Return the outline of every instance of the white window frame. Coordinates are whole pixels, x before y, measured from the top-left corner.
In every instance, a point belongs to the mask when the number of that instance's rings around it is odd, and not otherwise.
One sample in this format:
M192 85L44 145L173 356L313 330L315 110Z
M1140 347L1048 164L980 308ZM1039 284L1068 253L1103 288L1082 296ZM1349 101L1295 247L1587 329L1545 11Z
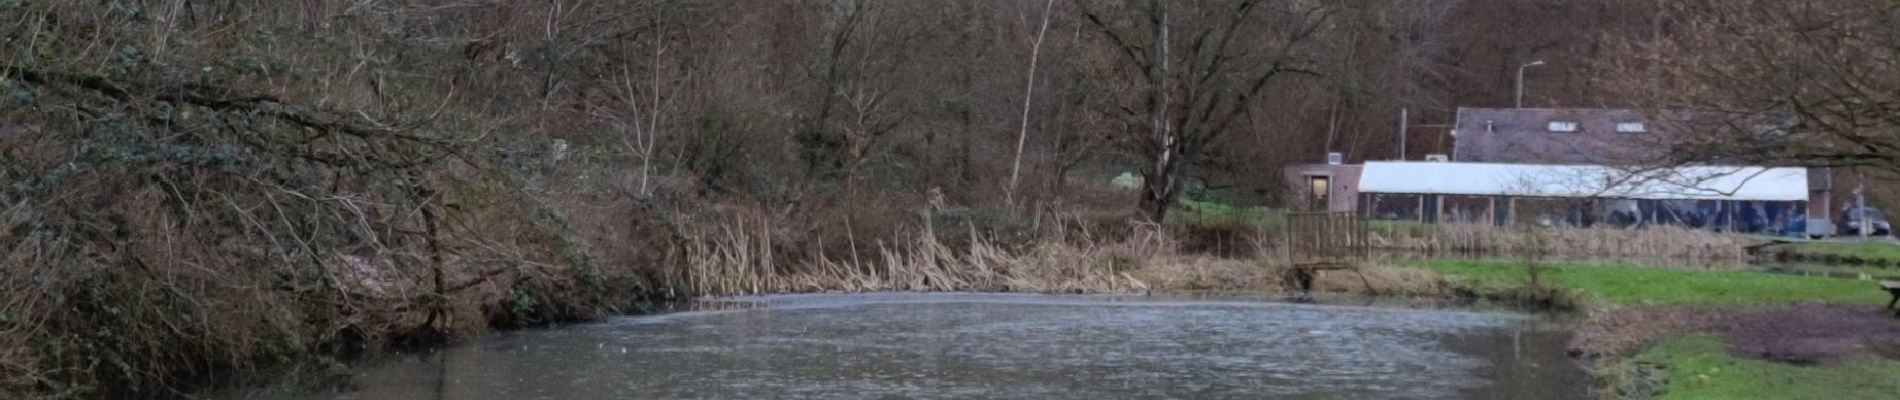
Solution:
M1549 132L1566 133L1574 133L1580 131L1580 123L1576 121L1556 120L1552 120L1547 123L1547 129Z

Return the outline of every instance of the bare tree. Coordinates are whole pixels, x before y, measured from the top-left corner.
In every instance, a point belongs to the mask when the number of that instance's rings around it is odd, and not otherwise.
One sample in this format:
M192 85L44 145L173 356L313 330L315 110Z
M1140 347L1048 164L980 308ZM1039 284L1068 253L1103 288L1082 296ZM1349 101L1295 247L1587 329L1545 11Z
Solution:
M1144 119L1146 128L1132 144L1144 163L1141 169L1144 182L1139 208L1144 217L1157 221L1162 220L1181 194L1188 169L1204 162L1210 143L1235 129L1233 122L1279 78L1289 74L1312 74L1299 48L1310 41L1329 14L1328 7L1292 1L1251 0L1184 3L1150 0L1131 10L1129 6L1084 6L1084 16L1120 55L1120 73L1113 76L1142 91L1142 112L1127 104L1121 108L1125 117ZM1186 28L1176 35L1177 26Z
M647 79L636 77L631 68L623 65L619 79L614 80L619 112L595 112L625 133L618 141L625 150L639 157L639 180L637 194L641 197L652 196L652 187L650 183L657 147L663 138L662 125L665 121L665 117L677 107L677 99L684 88L684 79L672 79L670 87L663 86L665 69L661 64L668 50L662 40L663 34L655 33ZM656 21L656 28L662 25Z
M1660 111L1659 119L1678 125L1670 140L1672 163L1739 162L1817 166L1869 167L1891 172L1900 171L1900 4L1876 0L1837 0L1806 2L1749 0L1670 4L1665 27L1654 42L1632 42L1625 50L1634 57L1613 64L1617 73L1604 82L1641 95L1638 101L1647 108Z
M1007 204L1015 204L1015 196L1021 169L1024 146L1027 141L1031 107L1035 85L1037 61L1040 54L1043 41L1046 35L1054 4L1054 0L1046 0L1041 22L1033 43L1027 69L1027 81L1025 85L1022 115L1009 182L1005 191Z

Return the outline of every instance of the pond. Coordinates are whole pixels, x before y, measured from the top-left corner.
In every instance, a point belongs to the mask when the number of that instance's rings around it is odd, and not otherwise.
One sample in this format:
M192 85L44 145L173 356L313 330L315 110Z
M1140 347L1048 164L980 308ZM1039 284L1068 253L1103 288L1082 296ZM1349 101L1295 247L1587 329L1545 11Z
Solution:
M752 399L920 398L1087 399L1121 398L1454 399L1587 399L1589 382L1579 364L1565 356L1566 324L1541 316L1509 312L1280 303L1242 298L963 294L767 295L702 302L687 311L612 319L603 323L498 333L465 345L388 358L352 369L347 387L314 394L237 393L242 398L331 399Z

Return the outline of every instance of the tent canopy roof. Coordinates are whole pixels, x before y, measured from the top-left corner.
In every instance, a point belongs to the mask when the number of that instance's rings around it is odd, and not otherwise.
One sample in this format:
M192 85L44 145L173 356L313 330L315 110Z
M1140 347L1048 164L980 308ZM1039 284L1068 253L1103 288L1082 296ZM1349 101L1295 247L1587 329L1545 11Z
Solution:
M1527 197L1646 199L1655 200L1713 200L1802 201L1808 199L1807 170L1803 168L1737 167L1727 166L1694 166L1671 168L1629 168L1589 165L1546 165L1436 162L1367 162L1361 176L1360 189L1361 193L1485 195Z

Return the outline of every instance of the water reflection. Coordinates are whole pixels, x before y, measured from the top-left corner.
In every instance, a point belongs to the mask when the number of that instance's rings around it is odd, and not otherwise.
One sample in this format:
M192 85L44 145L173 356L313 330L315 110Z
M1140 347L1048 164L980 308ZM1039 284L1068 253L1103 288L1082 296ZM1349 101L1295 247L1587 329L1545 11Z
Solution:
M1523 314L1270 303L1228 298L1165 299L1080 296L870 294L866 295L777 296L704 303L694 310L652 316L617 318L608 323L499 334L473 344L391 359L356 371L349 390L279 398L362 399L861 398L1010 398L1033 399L1173 398L1419 399L1426 398L1584 398L1586 383L1582 371L1564 355L1563 327Z

